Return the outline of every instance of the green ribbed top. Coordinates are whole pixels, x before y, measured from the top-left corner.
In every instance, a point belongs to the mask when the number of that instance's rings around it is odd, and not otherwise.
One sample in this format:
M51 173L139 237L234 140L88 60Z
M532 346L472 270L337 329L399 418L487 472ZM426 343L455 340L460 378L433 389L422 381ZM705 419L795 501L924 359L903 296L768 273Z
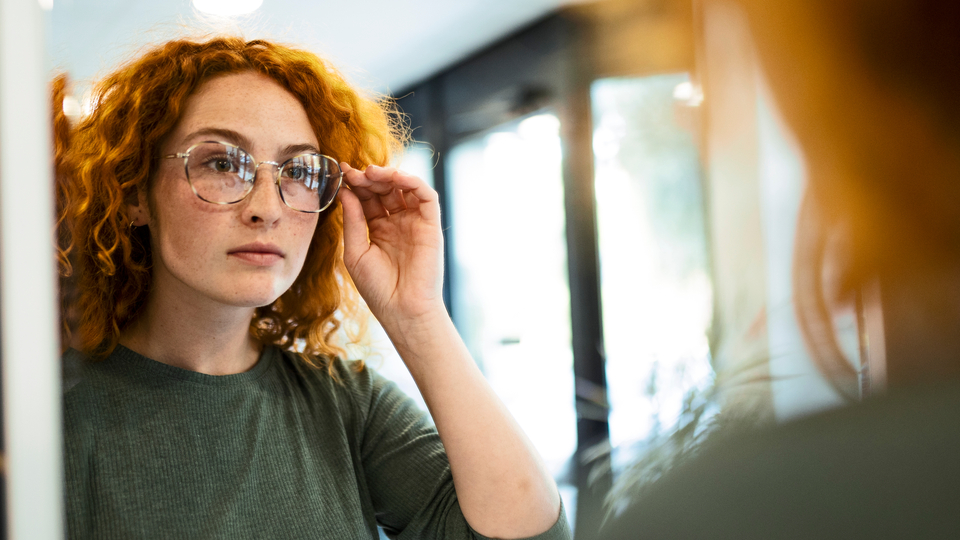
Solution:
M335 363L340 382L275 347L266 347L254 369L235 375L213 376L176 368L145 357L121 346L103 362L88 363L74 350L64 357L68 365L81 364L76 381L68 381L65 396L65 454L68 534L70 538L122 539L157 538L240 539L244 538L311 539L345 539L378 538L377 523L396 538L484 538L469 529L460 510L444 449L429 418L393 384L368 368L358 372L348 363ZM536 539L569 539L570 533L562 510L557 524Z

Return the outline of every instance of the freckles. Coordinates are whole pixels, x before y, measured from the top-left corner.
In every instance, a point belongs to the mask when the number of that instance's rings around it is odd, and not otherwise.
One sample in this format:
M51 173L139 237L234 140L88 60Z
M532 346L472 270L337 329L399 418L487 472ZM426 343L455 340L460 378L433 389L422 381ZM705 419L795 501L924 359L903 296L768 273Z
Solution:
M164 196L164 200L157 203L160 216L160 233L162 256L168 260L167 264L193 275L203 283L210 280L206 267L215 255L217 240L224 230L220 212L210 212L219 208L210 206L197 198L188 187L185 193L183 189L168 189ZM170 188L175 187L167 183Z

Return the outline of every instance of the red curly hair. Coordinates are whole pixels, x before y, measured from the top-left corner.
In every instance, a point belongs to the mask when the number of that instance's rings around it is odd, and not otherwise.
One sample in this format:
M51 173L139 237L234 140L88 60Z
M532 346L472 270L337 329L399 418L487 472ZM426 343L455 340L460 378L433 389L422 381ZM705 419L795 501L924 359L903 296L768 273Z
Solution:
M148 191L159 162L158 147L178 122L187 100L205 81L227 74L250 71L271 77L300 101L319 141L321 152L361 168L371 164L385 165L402 145L404 130L392 102L361 97L334 69L312 53L260 40L246 41L236 37L217 37L205 40L176 40L159 45L119 68L95 86L92 111L71 127L63 113L65 78L57 77L53 86L59 246L58 252L64 284L63 318L70 331L72 345L93 358L104 358L116 348L121 332L143 309L151 281L151 254L148 230L131 228L126 206L143 190ZM360 300L342 262L342 209L338 201L321 215L302 270L291 288L271 304L257 309L249 329L258 340L296 353L313 366L344 352L333 339L344 317L357 316Z

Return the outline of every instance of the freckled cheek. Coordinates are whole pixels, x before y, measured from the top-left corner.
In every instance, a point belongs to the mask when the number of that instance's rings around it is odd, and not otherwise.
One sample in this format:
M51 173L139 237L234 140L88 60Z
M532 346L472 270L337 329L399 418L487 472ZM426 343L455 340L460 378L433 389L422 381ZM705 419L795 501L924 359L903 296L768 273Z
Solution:
M301 270L314 235L317 226L318 218L314 215L312 216L303 216L307 219L301 219L301 221L295 229L292 245L297 246L297 257L295 261L297 273Z
M175 231L168 231L162 235L161 244L162 256L168 267L175 268L191 273L202 272L211 259L210 254L210 245L198 242L196 237L190 234L187 228L179 228Z
M223 233L211 217L199 209L193 208L192 201L181 201L185 203L180 211L161 214L160 239L160 249L167 265L177 267L187 271L199 271L216 258L218 239Z

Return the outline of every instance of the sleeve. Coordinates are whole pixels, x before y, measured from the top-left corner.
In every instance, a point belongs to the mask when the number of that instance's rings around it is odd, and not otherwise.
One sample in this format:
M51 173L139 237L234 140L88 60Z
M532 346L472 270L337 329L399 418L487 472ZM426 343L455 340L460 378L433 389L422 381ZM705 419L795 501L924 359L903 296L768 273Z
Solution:
M467 524L459 506L448 461L438 434L427 414L392 383L367 368L370 385L366 403L361 402L361 416L364 420L360 441L361 461L379 523L390 537L398 539L486 539ZM547 531L532 538L536 540L564 540L573 538L565 517L565 512L562 507L557 522Z

